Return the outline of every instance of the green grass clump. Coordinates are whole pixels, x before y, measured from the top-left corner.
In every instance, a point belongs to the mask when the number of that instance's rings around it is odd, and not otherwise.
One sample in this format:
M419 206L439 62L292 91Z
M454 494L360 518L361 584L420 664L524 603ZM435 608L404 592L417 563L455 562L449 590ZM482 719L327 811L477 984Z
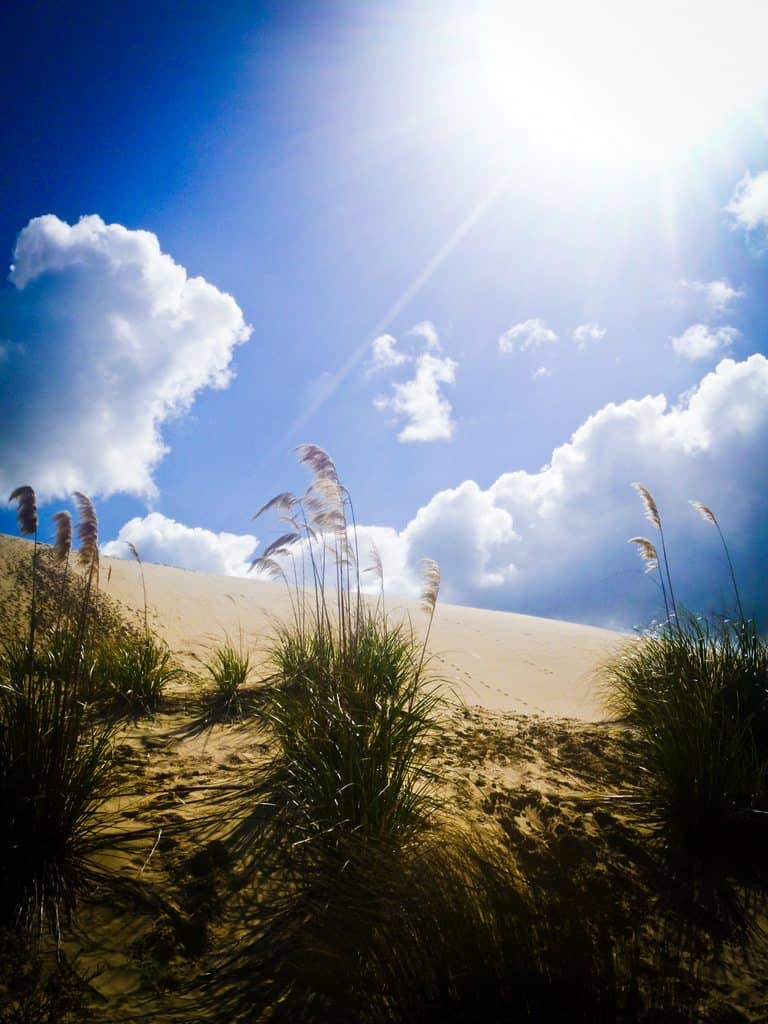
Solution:
M87 876L86 861L100 833L99 807L114 790L111 754L113 729L108 723L95 721L85 698L86 679L90 668L86 655L70 634L46 639L37 636L37 649L32 653L27 642L7 647L0 662L0 821L0 922L27 925L46 919L57 935L62 915L70 913Z
M203 668L205 677L211 686L210 696L211 714L213 718L237 718L242 712L243 688L248 684L252 671L250 654L242 649L242 644L237 648L229 640L215 648L209 658L203 661Z
M637 728L645 747L646 763L657 795L675 819L694 831L720 828L732 815L765 807L768 758L768 646L751 624L725 622L715 626L691 617L674 626L667 625L635 642L610 665L611 702L616 712Z
M433 726L440 699L423 677L426 641L418 644L411 630L388 622L381 597L375 605L363 598L357 534L351 500L328 453L310 444L298 448L300 460L313 472L313 482L301 498L282 493L262 507L281 511L295 529L269 545L255 566L286 582L293 609L293 622L280 628L271 652L274 675L264 718L276 742L277 754L256 788L259 801L275 807L272 823L284 841L336 849L350 838L388 845L404 844L426 826L429 805L421 742ZM429 562L424 597L431 625L439 584L438 567ZM373 556L381 582L381 561Z
M167 644L148 631L144 634L126 634L117 642L110 642L101 646L98 659L96 690L102 699L110 700L130 714L151 714L160 706L166 686L183 675L182 669L176 665Z
M668 620L629 646L607 667L608 699L616 712L637 728L644 745L648 780L653 798L683 831L699 837L703 831L712 836L737 819L757 821L755 813L768 809L766 784L768 765L768 644L745 617L731 557L717 518L711 510L699 502L691 503L705 521L716 527L724 550L739 614L736 619L709 623L690 615L680 614L675 600L659 510L648 490L636 483L650 521L662 538L663 560L648 538L634 537L650 572L658 572Z
M417 671L421 651L408 630L391 625L371 611L362 613L345 645L334 632L283 631L272 653L278 676L266 713L279 750L275 771L275 798L292 821L296 839L317 840L333 844L358 833L378 842L404 842L424 826L430 805L420 744L432 727L439 699L433 688L425 685Z

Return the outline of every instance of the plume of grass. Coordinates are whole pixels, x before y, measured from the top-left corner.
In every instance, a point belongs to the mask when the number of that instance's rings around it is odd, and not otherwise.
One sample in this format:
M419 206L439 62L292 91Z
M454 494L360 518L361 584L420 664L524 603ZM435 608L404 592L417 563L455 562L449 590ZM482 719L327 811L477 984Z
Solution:
M746 619L743 608L737 583L733 564L725 537L719 523L714 513L709 507L698 501L691 501L690 503L695 510L699 512L700 516L716 528L722 543L728 566L735 595L740 618L742 623L746 623Z
M98 572L99 560L98 535L98 518L92 500L81 492L74 492L73 496L78 510L79 518L76 529L80 543L79 554L80 564L87 570L89 578L94 572Z
M54 513L53 518L55 525L55 537L53 547L53 554L55 560L61 568L61 585L59 595L56 629L58 633L64 608L64 600L67 586L69 562L72 540L72 517L68 510L62 510Z
M660 570L660 576L665 596L665 605L669 619L670 606L675 622L679 627L679 620L677 607L674 594L668 560L664 533L660 514L656 503L652 495L644 485L636 482L631 485L639 495L644 506L646 517L658 531L660 535L666 580L666 590L664 590L664 578ZM669 595L669 605L666 596L667 591Z
M139 566L142 586L144 619L144 629L145 635L149 635L148 620L148 611L146 587L142 560L138 551L134 544L126 540L126 544L131 554Z
M30 613L29 648L31 657L34 653L35 632L37 624L36 608L37 586L38 541L38 518L36 496L32 487L28 485L23 485L14 489L9 497L9 503L15 501L17 505L17 516L20 535L33 536L31 608Z
M422 607L429 617L425 635L421 650L421 655L417 672L417 678L421 674L430 633L434 616L441 580L439 566L433 559L421 559L422 577L422 589L420 597Z
M651 541L644 537L637 536L629 539L628 543L637 545L641 556L646 566L646 573L659 571L659 578L661 586L667 622L671 621L670 618L670 609L663 575L659 569L659 562L658 553L656 548Z

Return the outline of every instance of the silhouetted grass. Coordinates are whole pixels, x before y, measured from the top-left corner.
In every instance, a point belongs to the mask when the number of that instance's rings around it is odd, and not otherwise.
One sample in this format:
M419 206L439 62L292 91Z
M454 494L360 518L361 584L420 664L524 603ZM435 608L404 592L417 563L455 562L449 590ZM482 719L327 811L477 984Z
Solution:
M71 634L60 634L44 642L38 631L37 649L31 653L28 642L6 647L0 665L0 822L0 917L3 922L28 925L46 919L55 933L59 933L61 917L71 912L87 871L84 865L100 831L99 806L113 791L111 752L112 726L95 721L84 698L84 681L90 670L86 655Z
M670 816L693 831L721 829L735 814L765 808L768 749L768 647L750 624L724 622L717 627L690 617L675 627L667 626L636 641L611 664L608 676L613 693L610 699L615 711L637 728L644 744L647 766L656 797L668 808Z
M98 657L96 691L100 698L113 703L119 709L131 715L150 714L160 707L165 687L183 675L182 669L176 664L166 643L148 631L142 635L126 634L116 643L111 642L101 645Z
M659 571L667 610L671 612L666 623L633 643L608 666L609 701L617 713L637 728L643 743L652 798L684 833L700 837L705 833L712 837L743 819L767 810L766 772L768 768L768 643L760 636L754 624L745 620L731 557L718 521L709 507L693 501L696 510L717 529L723 545L740 614L738 620L709 623L691 615L679 616L673 596L672 584L665 552L666 585L655 547L645 538L633 538L651 571ZM647 490L637 485L650 520L662 531L657 505Z

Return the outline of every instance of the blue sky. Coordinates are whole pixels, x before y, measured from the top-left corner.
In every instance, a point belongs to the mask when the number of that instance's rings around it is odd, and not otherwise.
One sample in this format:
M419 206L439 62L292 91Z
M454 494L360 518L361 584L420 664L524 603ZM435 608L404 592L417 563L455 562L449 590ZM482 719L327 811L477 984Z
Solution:
M6 5L0 13L0 73L5 147L0 172L0 246L7 268L0 286L0 484L31 483L41 495L42 531L75 486L92 494L99 508L102 542L117 555L131 539L146 558L215 571L243 572L251 553L272 537L272 525L249 516L271 494L303 485L289 449L307 439L331 450L356 503L358 518L381 549L390 588L413 592L422 555L441 561L446 599L617 626L645 623L660 610L657 590L626 538L653 531L629 485L638 478L654 492L667 525L678 589L695 610L727 609L730 598L716 535L686 504L693 497L714 507L729 537L749 607L768 622L761 571L766 555L768 392L766 272L768 268L768 77L759 43L768 28L768 11L761 2L652 4L548 3L175 3ZM11 509L0 513L0 530L16 529Z

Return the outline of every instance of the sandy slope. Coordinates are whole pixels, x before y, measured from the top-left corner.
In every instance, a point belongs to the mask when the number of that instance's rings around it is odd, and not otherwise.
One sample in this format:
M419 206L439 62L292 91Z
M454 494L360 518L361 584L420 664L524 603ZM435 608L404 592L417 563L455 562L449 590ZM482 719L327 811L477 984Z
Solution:
M594 681L597 670L626 638L623 634L601 629L504 612L493 612L438 603L430 644L434 670L466 703L500 711L541 714L595 721L605 716ZM276 620L287 620L291 613L286 588L281 584L198 573L165 566L144 565L148 602L153 623L175 651L198 650L206 643L227 635L236 639L240 633L257 654L272 631ZM142 608L142 591L138 565L128 560L104 558L102 565L102 590L132 608ZM392 616L409 616L417 633L426 626L426 616L415 602L391 602Z

